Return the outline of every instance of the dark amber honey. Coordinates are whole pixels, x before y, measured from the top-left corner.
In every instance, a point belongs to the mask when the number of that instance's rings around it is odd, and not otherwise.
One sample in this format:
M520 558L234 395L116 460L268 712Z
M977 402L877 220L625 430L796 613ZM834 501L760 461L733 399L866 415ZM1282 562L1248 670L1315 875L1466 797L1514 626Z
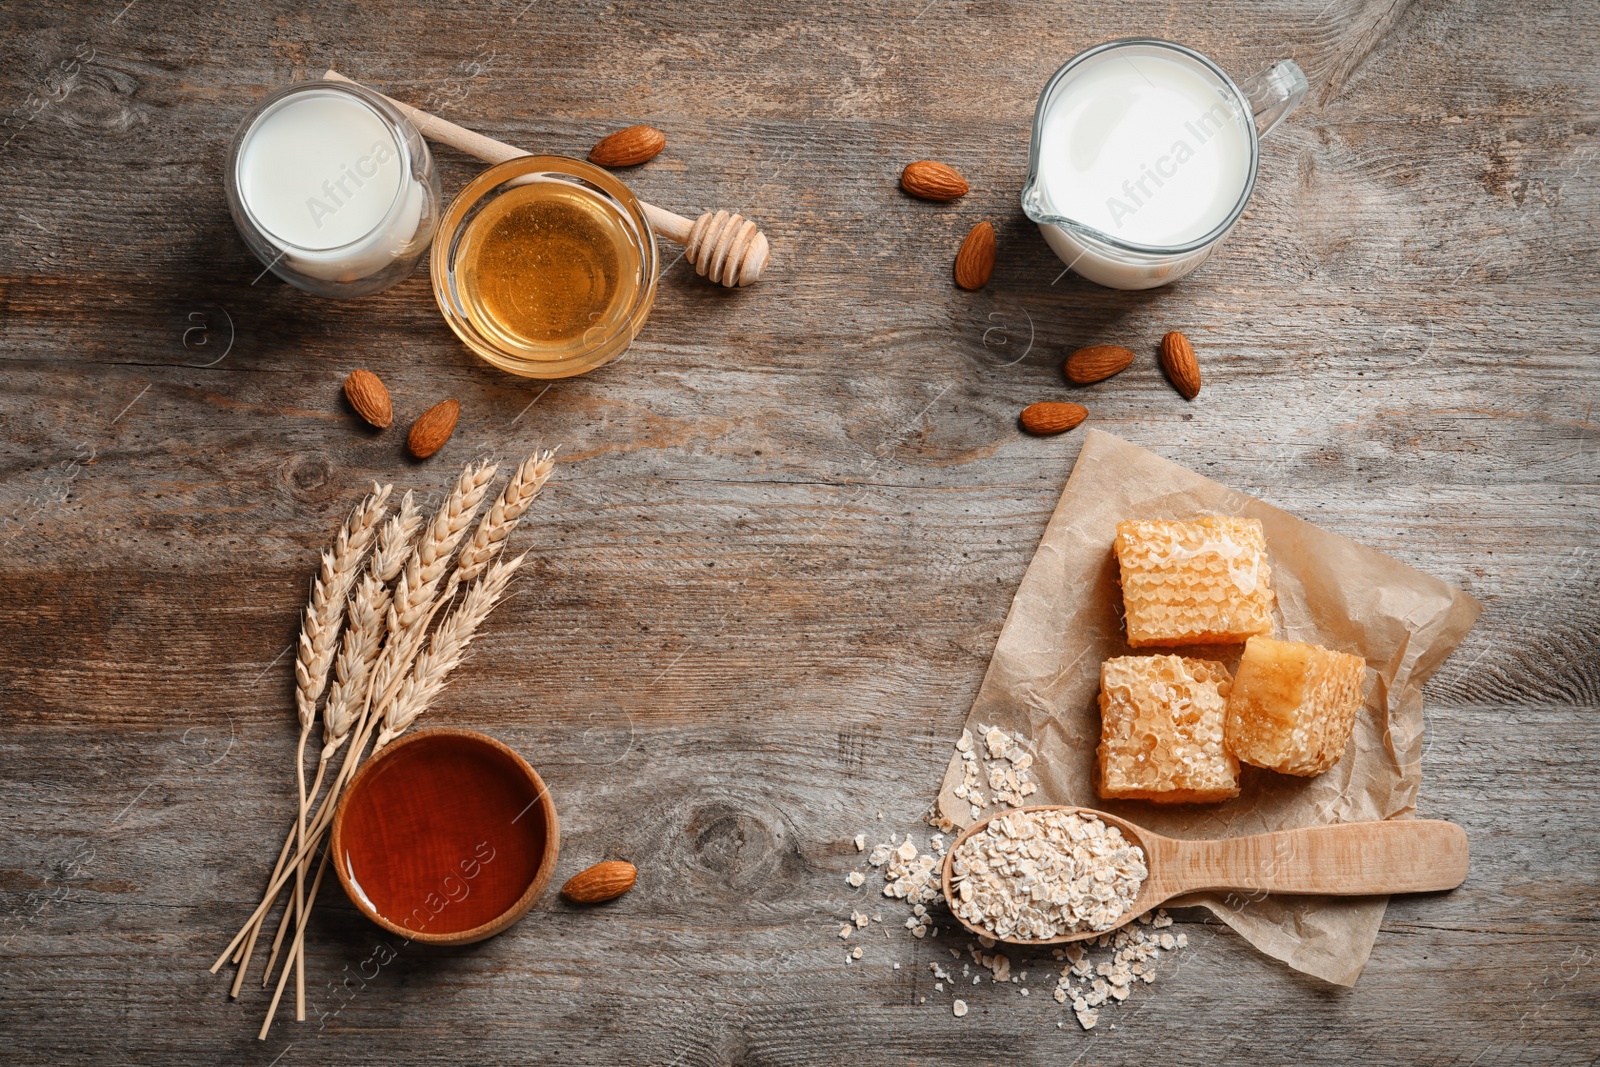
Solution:
M353 784L344 802L334 855L350 892L389 923L408 932L435 936L458 934L492 923L516 905L539 876L549 832L537 785L515 755L476 735L440 731L416 735L370 766Z

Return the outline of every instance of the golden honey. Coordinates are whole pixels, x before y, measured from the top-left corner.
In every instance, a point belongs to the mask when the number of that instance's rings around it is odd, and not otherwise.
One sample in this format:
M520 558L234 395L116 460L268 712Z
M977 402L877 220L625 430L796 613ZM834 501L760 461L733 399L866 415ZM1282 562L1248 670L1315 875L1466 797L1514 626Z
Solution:
M628 218L616 204L584 187L560 180L523 179L486 203L467 223L454 259L462 312L480 334L498 348L529 360L556 361L580 357L626 328L646 276Z

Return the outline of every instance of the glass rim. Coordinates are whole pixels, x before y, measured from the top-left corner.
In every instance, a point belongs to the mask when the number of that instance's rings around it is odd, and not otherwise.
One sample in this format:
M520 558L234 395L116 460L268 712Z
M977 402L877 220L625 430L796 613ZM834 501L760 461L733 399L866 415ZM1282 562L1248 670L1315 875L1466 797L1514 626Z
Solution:
M264 98L240 123L230 147L227 174L229 192L253 228L274 245L285 252L304 252L319 256L331 256L354 249L391 224L404 205L407 182L415 178L411 146L413 130L408 119L379 95L359 85L325 80L307 80L285 87ZM396 187L391 201L374 225L348 242L322 248L314 248L288 241L264 224L241 191L239 177L243 149L257 125L272 112L284 106L289 97L322 90L349 97L367 108L384 124L398 154L405 159L406 172Z
M1032 127L1028 175L1021 198L1021 206L1028 218L1036 223L1070 230L1074 235L1127 252L1163 257L1183 255L1204 249L1225 235L1241 216L1253 192L1259 165L1259 138L1248 99L1236 83L1214 62L1193 48L1174 42L1152 37L1129 37L1107 41L1078 53L1057 69L1047 81L1039 97ZM1037 184L1042 131L1046 109L1059 83L1079 65L1103 53L1124 48L1141 46L1173 51L1199 64L1219 80L1232 95L1243 116L1250 143L1250 166L1242 189L1233 207L1224 219L1200 237L1178 245L1150 245L1124 240L1080 221L1038 210L1029 201Z

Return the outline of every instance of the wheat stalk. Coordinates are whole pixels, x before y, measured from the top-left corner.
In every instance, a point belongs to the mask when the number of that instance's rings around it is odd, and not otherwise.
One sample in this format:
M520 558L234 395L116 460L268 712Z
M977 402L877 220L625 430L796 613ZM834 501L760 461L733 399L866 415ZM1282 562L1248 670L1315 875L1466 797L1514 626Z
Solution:
M368 568L350 603L349 620L334 665L334 677L323 712L324 743L313 782L307 794L307 803L316 798L330 759L346 741L363 704L386 629L386 614L393 593L390 587L412 550L411 543L423 519L411 492L405 493L399 512L388 520L380 534ZM266 985L281 944L283 931L302 903L297 892L293 909L286 911L262 980ZM280 867L287 858L287 849L280 856ZM297 891L304 876L297 873Z
M341 790L378 721L384 724L372 751L376 752L425 710L463 657L477 629L500 598L525 555L508 562L488 564L550 474L552 458L534 456L517 471L471 543L476 563L472 573L482 575L435 633L427 651L417 655L432 617L444 600L434 595L454 548L474 516L496 468L486 464L464 470L451 497L436 515L401 574L388 614L389 642L373 681L361 732L346 757L346 767L330 791L330 799ZM260 1035L266 1036L290 972L303 973L304 932L329 858L325 853L308 899L296 911L296 931ZM296 859L297 879L304 878L311 856L303 847ZM288 922L287 913L273 949L274 959ZM384 663L390 664L394 679L385 685ZM461 571L459 562L449 587L454 589ZM314 846L325 826L320 819ZM269 958L267 977L274 965Z
M297 710L301 729L296 751L297 807L296 833L299 846L304 846L307 799L304 760L305 745L315 719L317 702L325 688L346 611L345 599L382 520L392 487L373 484L372 490L341 527L331 548L322 554L320 571L314 581L299 640L295 668ZM302 970L297 980L297 1018L304 1018L304 983ZM304 878L297 876L295 891L296 908L303 904Z

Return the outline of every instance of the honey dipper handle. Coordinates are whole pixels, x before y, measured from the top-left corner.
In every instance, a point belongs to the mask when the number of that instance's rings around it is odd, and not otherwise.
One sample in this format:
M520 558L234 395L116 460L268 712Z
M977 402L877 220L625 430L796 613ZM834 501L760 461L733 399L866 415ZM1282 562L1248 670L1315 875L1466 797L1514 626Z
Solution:
M699 220L692 220L640 200L640 204L654 232L687 248L686 256L702 275L710 275L714 281L727 286L745 286L758 279L768 260L767 239L752 225L745 229L743 218L720 213L700 217L708 224L700 226L701 234L694 234ZM500 142L380 93L378 94L408 118L425 137L454 147L474 157L496 164L532 154L509 144ZM329 68L322 79L354 85L361 84Z
M1389 820L1321 826L1227 839L1200 841L1163 839L1152 869L1170 895L1203 890L1252 890L1296 894L1376 895L1447 890L1459 886L1467 875L1469 850L1465 831L1451 822L1432 820Z
M523 150L472 131L380 93L382 97L410 120L425 137L449 145L477 158L496 164L531 154ZM361 84L329 68L323 76L324 80L356 85Z

